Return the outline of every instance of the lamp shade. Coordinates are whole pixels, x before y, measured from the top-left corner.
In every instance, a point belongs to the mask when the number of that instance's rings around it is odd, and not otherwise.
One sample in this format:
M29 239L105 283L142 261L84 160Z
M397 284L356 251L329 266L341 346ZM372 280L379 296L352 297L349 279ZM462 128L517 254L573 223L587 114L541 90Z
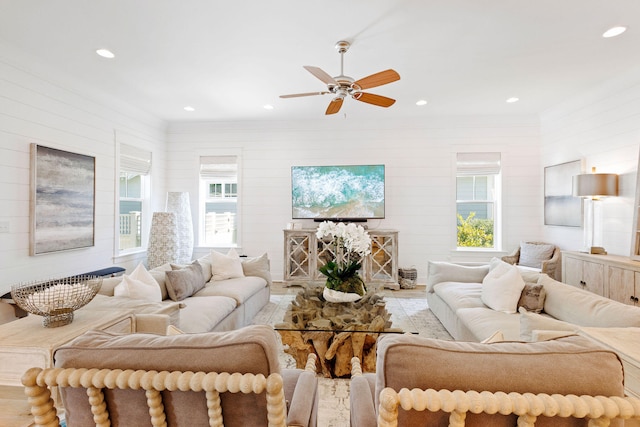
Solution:
M579 197L595 197L618 196L618 175L614 174L584 174L573 176L573 195Z

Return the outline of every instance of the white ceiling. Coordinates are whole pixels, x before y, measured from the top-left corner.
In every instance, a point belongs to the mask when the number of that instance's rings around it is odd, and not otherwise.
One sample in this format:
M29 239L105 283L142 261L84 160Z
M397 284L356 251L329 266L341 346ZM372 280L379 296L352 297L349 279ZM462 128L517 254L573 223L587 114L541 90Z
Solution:
M314 64L334 76L340 73L340 57L333 45L343 39L353 43L345 58L344 73L357 79L391 67L399 73L402 80L367 91L397 99L396 104L387 109L347 99L338 115L324 118L350 117L371 118L462 114L536 114L578 93L640 65L640 0L327 0L320 2L289 0L0 0L0 39L108 93L165 120L281 120L323 117L330 95L280 100L278 95L325 90L324 84L301 67ZM618 38L604 39L600 34L614 25L627 25L628 31ZM107 47L117 55L111 61L95 55L95 49ZM419 108L414 103L425 98L429 104ZM506 98L519 97L518 103L506 104ZM188 104L197 110L190 113L182 109ZM274 110L264 110L264 104L273 104Z

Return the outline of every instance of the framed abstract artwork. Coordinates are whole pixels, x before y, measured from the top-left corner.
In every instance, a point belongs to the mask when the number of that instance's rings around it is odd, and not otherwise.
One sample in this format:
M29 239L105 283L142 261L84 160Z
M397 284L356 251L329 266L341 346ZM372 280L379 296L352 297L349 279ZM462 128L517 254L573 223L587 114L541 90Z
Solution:
M544 168L544 224L549 225L573 227L582 227L582 199L578 197L573 196L572 187L573 176L578 175L582 173L582 164L581 159Z
M95 161L94 157L42 146L37 144L31 144L31 182L30 219L31 226L30 241L30 256L94 246L95 222Z

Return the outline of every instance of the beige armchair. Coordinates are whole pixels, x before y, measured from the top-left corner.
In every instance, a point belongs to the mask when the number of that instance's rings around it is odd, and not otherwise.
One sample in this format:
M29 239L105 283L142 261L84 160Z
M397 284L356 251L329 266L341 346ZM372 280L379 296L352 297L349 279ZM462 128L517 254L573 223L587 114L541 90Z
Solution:
M55 351L55 368L33 368L26 372L22 379L37 426L58 426L59 422L51 395L51 387L59 387L64 406L67 425L72 426L219 426L315 426L317 415L317 382L315 357L311 355L304 370L278 368L278 343L273 329L264 325L254 325L235 331L222 333L182 334L167 336L144 334L117 335L98 331L90 331Z
M562 281L561 272L561 251L559 247L552 244L541 242L523 242L519 247L510 254L501 258L504 261L510 264L519 265L536 268L558 281ZM526 261L522 263L524 257Z
M616 354L599 347L584 337L573 336L550 341L532 343L500 342L491 344L443 341L408 335L389 335L379 338L376 374L362 373L359 360L353 359L350 392L351 427L356 427L429 425L459 427L466 425L499 427L562 426L622 426L622 419L640 419L640 400L624 396L622 364Z

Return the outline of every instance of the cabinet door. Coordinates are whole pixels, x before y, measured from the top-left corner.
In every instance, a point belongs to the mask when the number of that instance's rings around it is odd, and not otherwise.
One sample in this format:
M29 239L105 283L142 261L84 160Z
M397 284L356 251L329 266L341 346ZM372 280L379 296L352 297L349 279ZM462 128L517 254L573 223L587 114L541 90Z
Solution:
M371 234L372 242L371 249L371 253L368 259L368 276L369 280L374 281L390 282L397 281L397 266L395 265L397 257L396 253L397 249L395 238L392 234L381 235Z
M608 267L609 298L626 304L635 305L635 299L636 295L635 290L635 282L634 271L629 270L617 267ZM639 273L635 273L637 276Z
M582 271L583 269L583 261L569 256L564 257L564 272L565 282L570 285L582 288L581 284L583 275Z
M311 259L312 237L310 233L285 233L285 280L306 280L310 279L312 264Z
M583 263L583 288L599 295L604 296L604 265L602 264L585 261Z

